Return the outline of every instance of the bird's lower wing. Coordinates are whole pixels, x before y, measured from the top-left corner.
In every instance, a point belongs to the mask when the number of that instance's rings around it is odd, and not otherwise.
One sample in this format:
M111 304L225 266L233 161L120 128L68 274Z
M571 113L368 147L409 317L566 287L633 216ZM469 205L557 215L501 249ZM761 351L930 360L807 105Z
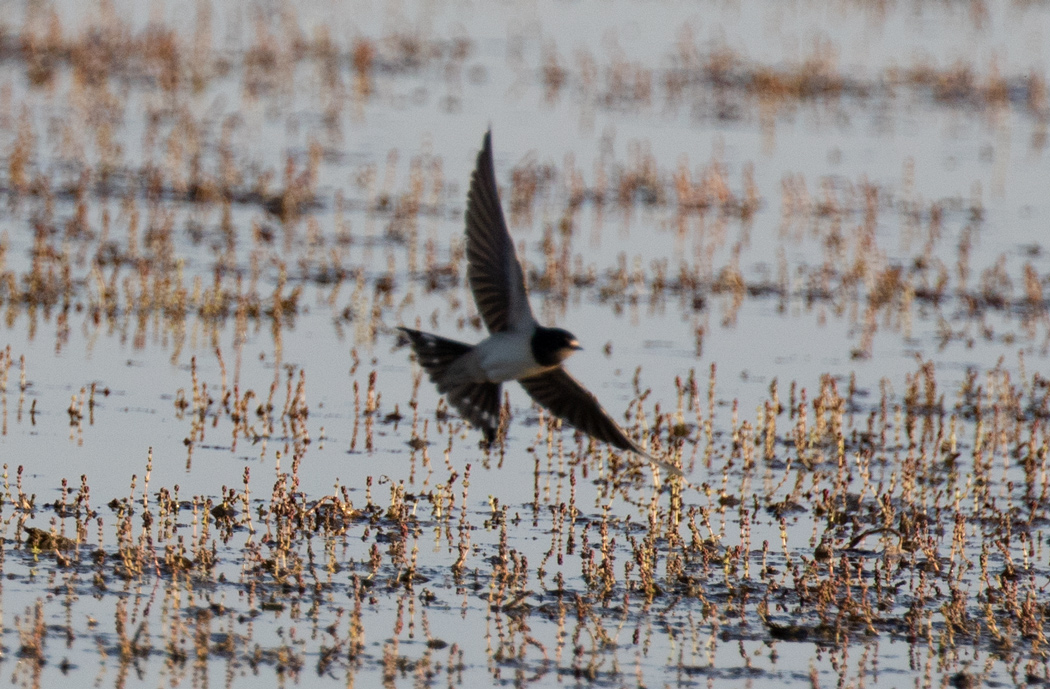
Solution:
M498 430L500 418L500 383L457 381L456 376L445 374L459 359L472 351L474 346L401 326L399 330L409 339L419 363L449 402L471 425L482 430L488 442L494 441Z
M665 461L654 458L631 440L601 406L593 394L588 391L560 366L546 373L518 380L526 391L535 401L572 426L596 439L607 443L619 449L630 451L676 476L684 476L679 468Z
M491 443L495 441L499 426L500 418L500 391L501 385L497 383L465 383L457 385L449 385L438 387L449 402L470 424L484 432L487 442Z

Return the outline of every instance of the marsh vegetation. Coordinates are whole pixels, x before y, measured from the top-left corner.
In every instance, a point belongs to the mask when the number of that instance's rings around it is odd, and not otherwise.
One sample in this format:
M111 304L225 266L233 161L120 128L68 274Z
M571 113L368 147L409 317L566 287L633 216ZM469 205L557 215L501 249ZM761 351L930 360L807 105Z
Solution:
M21 687L79 684L484 686L684 686L774 682L797 686L1047 684L1050 437L1048 258L1045 247L1046 64L1022 47L1050 21L1040 3L920 3L918 25L902 24L913 8L877 2L831 3L830 20L809 3L731 3L653 8L624 0L586 32L573 29L594 7L379 8L281 3L197 4L190 13L112 4L26 3L0 25L0 622L0 667ZM399 324L474 342L485 335L465 281L462 215L472 159L489 124L497 141L496 176L539 317L577 333L587 350L568 365L642 446L683 466L686 482L572 432L515 393L505 398L506 439L491 448L440 399L396 339Z

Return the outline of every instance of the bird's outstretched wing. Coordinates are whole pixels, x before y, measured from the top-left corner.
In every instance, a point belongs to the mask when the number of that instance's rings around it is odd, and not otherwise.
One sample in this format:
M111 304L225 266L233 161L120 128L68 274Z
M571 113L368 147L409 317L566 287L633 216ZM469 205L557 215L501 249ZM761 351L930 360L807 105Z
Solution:
M605 442L619 449L630 451L676 476L684 476L679 468L667 462L654 458L633 442L600 405L595 396L574 379L564 368L558 367L540 375L519 379L526 392L538 403L555 415L579 430L598 440Z
M464 383L449 385L442 391L448 401L470 424L484 433L486 442L491 443L496 440L500 421L500 397L501 385L497 383Z
M445 375L449 368L462 357L470 353L473 346L406 327L397 328L408 338L419 363L449 402L471 425L482 430L488 442L495 441L500 419L500 383L455 380L455 376Z
M484 137L483 146L477 157L476 168L472 175L465 217L466 223L467 274L477 307L489 331L493 333L516 329L525 330L535 322L527 297L522 269L507 228L500 202L495 178L491 142L491 130Z

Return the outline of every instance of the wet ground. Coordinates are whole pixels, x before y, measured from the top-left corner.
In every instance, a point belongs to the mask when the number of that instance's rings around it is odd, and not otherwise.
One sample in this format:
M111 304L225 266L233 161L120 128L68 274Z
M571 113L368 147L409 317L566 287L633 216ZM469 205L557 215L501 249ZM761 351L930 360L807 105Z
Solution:
M0 439L5 469L0 490L0 668L19 686L81 684L444 686L1006 686L1047 684L1049 379L1050 263L1046 250L1047 8L1041 3L651 3L631 1L433 6L340 3L5 5L0 42ZM497 181L538 317L575 333L585 347L567 366L643 447L683 468L684 482L562 427L509 385L504 442L491 448L448 407L397 340L398 324L472 342L486 336L465 280L463 209L473 163L486 129L493 129Z

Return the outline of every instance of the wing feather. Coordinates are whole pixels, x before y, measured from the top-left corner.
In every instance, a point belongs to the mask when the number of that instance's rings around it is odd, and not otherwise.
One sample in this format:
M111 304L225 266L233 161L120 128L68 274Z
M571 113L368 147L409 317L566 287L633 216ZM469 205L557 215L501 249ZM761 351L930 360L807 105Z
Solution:
M523 272L507 228L500 201L495 177L491 141L491 132L487 132L472 175L465 217L468 267L467 274L477 307L489 331L493 333L525 328L535 322L526 295Z
M559 367L542 374L518 380L526 391L535 401L572 426L592 437L622 450L630 451L643 457L650 462L677 476L682 476L681 470L672 464L655 458L640 448L620 427L601 406L594 395L585 388L563 368Z
M408 338L419 363L449 402L471 425L482 430L490 443L495 439L500 419L500 383L467 381L461 382L446 373L460 358L469 354L474 346L401 326L400 331Z
M496 439L500 418L500 391L501 385L497 383L465 383L448 386L443 392L450 403L471 425L483 431L487 442L491 443Z

